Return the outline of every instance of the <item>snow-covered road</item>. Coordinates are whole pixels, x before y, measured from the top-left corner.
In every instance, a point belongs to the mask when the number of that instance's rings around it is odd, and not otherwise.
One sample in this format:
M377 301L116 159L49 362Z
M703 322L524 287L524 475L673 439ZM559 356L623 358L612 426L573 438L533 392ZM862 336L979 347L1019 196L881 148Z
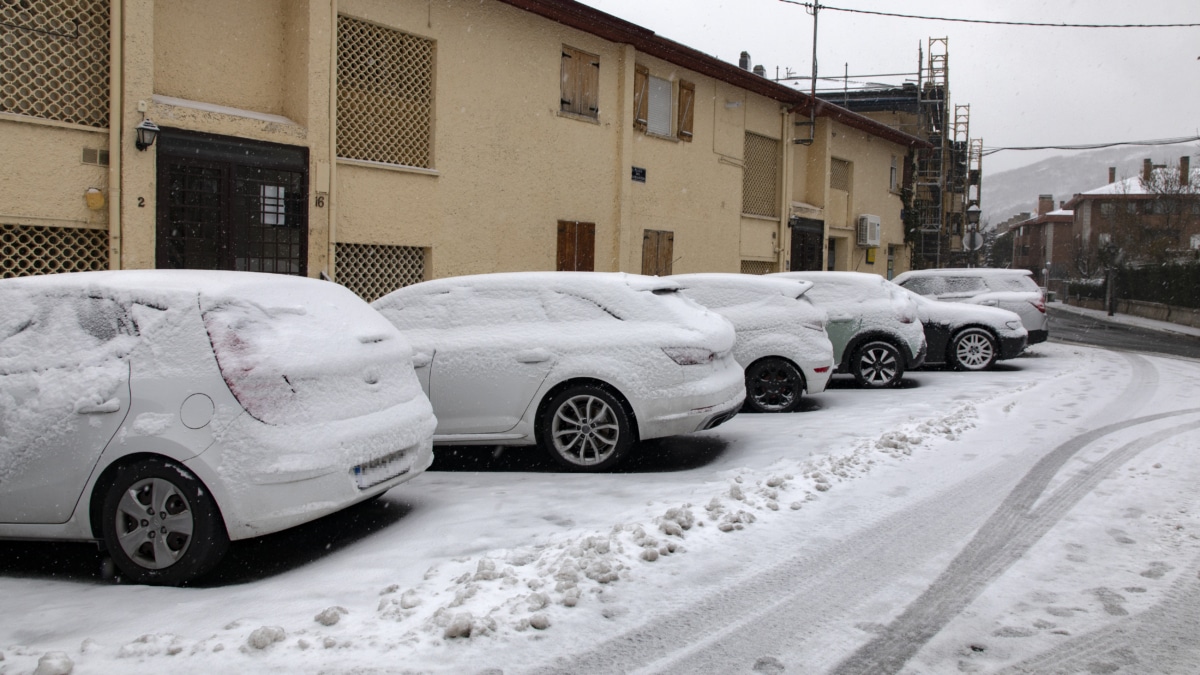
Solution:
M51 672L217 672L624 672L719 673L1200 672L1200 455L1200 362L1042 343L1025 356L985 373L918 372L898 391L835 388L814 397L814 409L790 415L742 415L716 430L649 446L667 456L624 474L580 476L541 470L437 471L392 491L379 503L237 550L214 584L186 590L121 586L76 573L61 578L0 564L0 673Z

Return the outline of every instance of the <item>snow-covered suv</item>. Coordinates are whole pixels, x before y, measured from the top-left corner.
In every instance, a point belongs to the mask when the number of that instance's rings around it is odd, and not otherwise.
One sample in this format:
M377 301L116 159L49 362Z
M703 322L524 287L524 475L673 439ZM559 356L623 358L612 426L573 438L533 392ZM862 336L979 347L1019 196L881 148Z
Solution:
M1032 278L1032 272L1027 270L994 268L946 268L908 271L894 278L895 283L917 294L943 301L962 302L1002 308L1017 313L1028 332L1028 344L1044 342L1048 337L1048 322L1043 291Z

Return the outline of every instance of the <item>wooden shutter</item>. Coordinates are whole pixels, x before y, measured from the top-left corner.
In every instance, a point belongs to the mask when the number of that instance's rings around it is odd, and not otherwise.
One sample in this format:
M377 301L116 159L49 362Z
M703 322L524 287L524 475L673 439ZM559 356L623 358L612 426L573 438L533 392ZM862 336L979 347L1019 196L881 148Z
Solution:
M645 230L643 240L642 265L642 274L654 276L666 276L672 274L673 252L673 232L665 231Z
M677 129L677 135L679 139L689 142L693 140L693 125L695 94L695 84L680 80L679 85L679 109Z
M575 106L579 87L576 63L578 61L576 51L563 46L561 61L561 91L560 110L568 112L578 112Z
M557 232L557 246L556 267L557 271L594 271L595 229L595 223L571 221L558 221Z
M580 65L582 105L579 113L592 117L598 117L599 62L597 58L589 55L581 55L585 58Z
M645 132L648 124L648 109L649 97L648 93L649 77L649 72L646 67L638 65L635 69L634 84L634 128Z

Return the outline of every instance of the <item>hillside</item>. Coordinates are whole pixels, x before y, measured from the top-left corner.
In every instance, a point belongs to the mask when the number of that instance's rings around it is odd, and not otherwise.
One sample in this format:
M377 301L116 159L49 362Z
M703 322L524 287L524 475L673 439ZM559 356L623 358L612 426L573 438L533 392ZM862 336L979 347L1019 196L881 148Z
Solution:
M1188 154L1193 155L1192 166L1197 166L1197 148L1192 145L1182 144L1170 146L1146 147L1117 147L1053 157L1027 166L994 174L987 174L985 160L981 199L982 222L996 224L1022 212L1034 212L1039 194L1053 194L1056 203L1070 199L1075 194L1107 185L1108 167L1116 167L1118 179L1139 174L1145 157L1157 164L1177 166L1181 156Z

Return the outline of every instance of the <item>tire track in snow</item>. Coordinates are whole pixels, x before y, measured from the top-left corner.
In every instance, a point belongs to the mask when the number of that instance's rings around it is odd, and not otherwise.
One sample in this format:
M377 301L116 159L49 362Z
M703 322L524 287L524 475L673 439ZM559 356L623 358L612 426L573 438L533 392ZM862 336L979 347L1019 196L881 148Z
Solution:
M1034 466L967 546L928 589L878 636L861 647L833 670L837 675L895 673L955 616L970 604L992 581L1015 563L1077 503L1114 469L1130 460L1142 451L1177 435L1200 429L1200 422L1193 421L1148 434L1121 446L1064 483L1037 508L1032 508L1046 485L1068 459L1095 441L1111 434L1159 420L1200 413L1200 407L1146 416L1108 425L1076 437L1056 448Z

